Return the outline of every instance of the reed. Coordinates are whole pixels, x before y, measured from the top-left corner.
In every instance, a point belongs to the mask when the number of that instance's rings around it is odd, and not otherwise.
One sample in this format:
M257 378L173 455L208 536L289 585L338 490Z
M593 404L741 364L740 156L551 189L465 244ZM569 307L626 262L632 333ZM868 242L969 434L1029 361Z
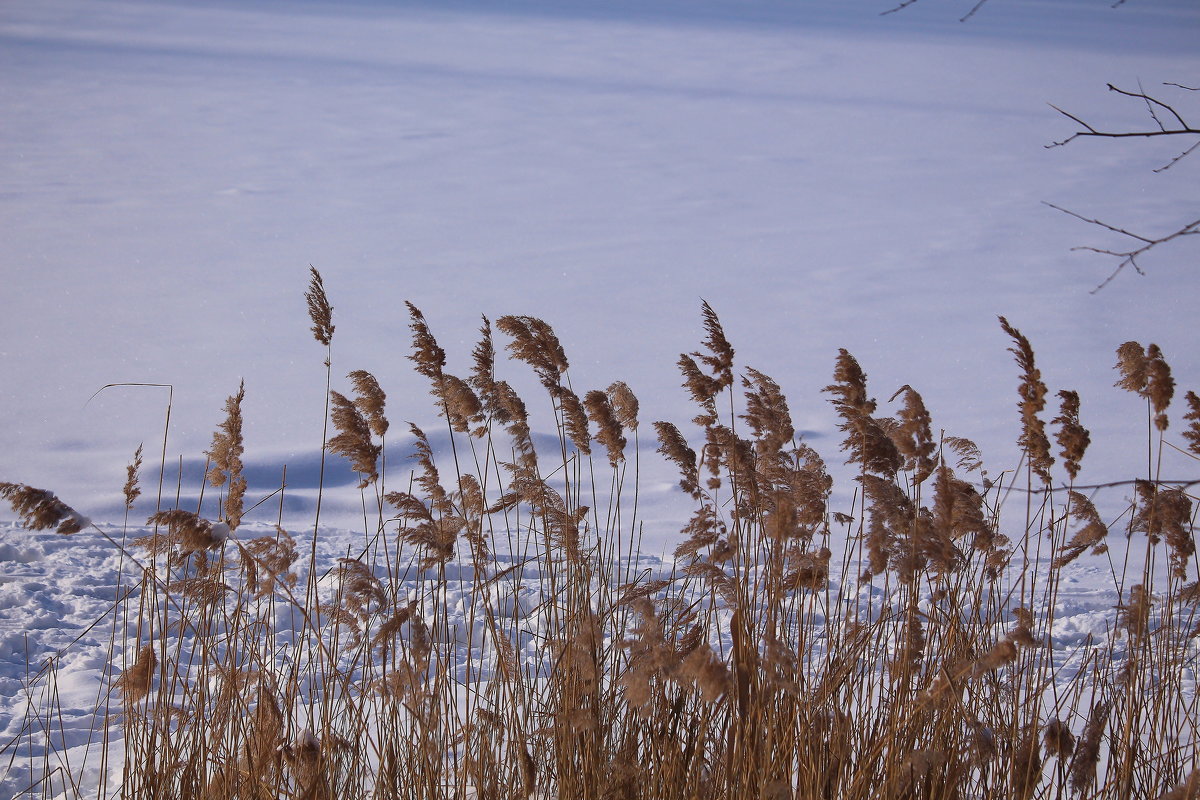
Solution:
M496 320L515 369L531 369L548 395L549 417L539 422L499 373L490 320L484 319L469 378L453 376L428 321L411 303L412 359L445 423L446 448L413 424L411 470L397 478L387 442L386 395L370 372L353 370L345 393L330 387L322 441L358 471L364 507L363 547L334 559L321 550L319 516L308 543L282 528L246 533L240 386L214 434L207 479L224 492L217 520L180 508L156 510L128 540L108 540L125 554L108 661L121 672L98 702L98 784L83 786L84 764L44 773L28 790L43 796L169 798L588 798L829 798L1195 798L1200 786L1195 683L1198 587L1191 488L1162 481L1157 468L1167 447L1200 454L1200 401L1190 392L1179 446L1167 438L1174 381L1160 349L1127 342L1118 351L1119 387L1146 398L1149 472L1131 463L1134 494L1127 514L1107 523L1076 477L1090 441L1075 391L1061 390L1058 416L1045 423L1048 391L1029 340L1001 317L1018 368L1018 434L1026 486L990 478L972 441L939 434L918 390L903 386L881 411L859 361L842 349L826 392L839 417L844 455L856 473L852 508L831 509L833 479L821 456L798 436L782 387L760 370L740 368L715 310L703 304L701 349L679 357L682 385L698 409L690 424L654 421L659 453L679 470L679 487L694 503L671 562L654 571L638 548L639 403L625 383L576 392L565 350L549 323L522 315ZM1054 619L1063 579L1080 558L1102 558L1114 536L1131 537L1127 562L1112 568L1117 606L1105 635L1068 648L1055 643ZM69 535L95 526L48 491L3 482L0 492L29 528ZM315 269L306 299L331 385L332 308ZM42 674L28 678L37 717L52 726L56 709ZM139 499L140 446L123 491L127 510ZM535 448L534 425L556 433L552 453Z

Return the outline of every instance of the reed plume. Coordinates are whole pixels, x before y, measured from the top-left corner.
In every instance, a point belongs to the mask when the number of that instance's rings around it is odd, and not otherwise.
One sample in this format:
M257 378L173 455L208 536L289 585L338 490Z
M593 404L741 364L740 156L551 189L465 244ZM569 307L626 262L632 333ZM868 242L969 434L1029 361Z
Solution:
M348 376L352 383L356 396L354 401L355 405L365 418L373 434L379 437L384 437L389 427L389 423L385 415L386 395L373 375L365 370L354 370Z
M936 461L934 455L937 449L931 431L932 420L920 394L906 384L893 395L889 402L904 394L904 405L897 415L898 425L890 431L892 440L903 460L902 468L913 473L913 484L921 484L933 473Z
M1118 347L1116 368L1122 375L1115 385L1146 398L1153 411L1155 428L1164 432L1168 426L1166 411L1172 399L1175 385L1170 368L1157 345L1152 343L1146 348L1134 341L1128 341Z
M231 530L236 530L241 520L247 483L243 473L242 456L244 452L241 406L245 393L243 380L237 394L227 398L225 406L226 417L213 436L211 449L205 452L211 464L206 477L211 485L218 487L229 484L223 508L224 520Z
M584 404L588 418L597 426L596 440L605 448L610 465L615 468L625 457L623 452L627 442L622 433L622 424L608 394L599 390L592 390L585 395ZM636 416L633 423L636 427Z
M1091 501L1077 492L1071 491L1069 495L1069 518L1084 525L1070 539L1052 562L1052 567L1058 569L1072 562L1091 547L1093 554L1102 554L1107 548L1104 542L1108 533L1108 529Z
M531 366L542 384L553 396L557 396L560 386L560 377L569 367L566 355L551 326L538 318L527 316L504 316L497 319L496 326L512 339L506 347L513 357Z
M311 330L316 340L327 347L330 345L335 326L332 321L333 308L327 298L321 275L315 268L310 266L310 282L308 290L305 295L309 315L312 322Z
M681 474L680 486L682 490L697 499L701 497L697 457L696 452L688 444L676 426L668 422L654 422L660 444L657 451L677 466Z
M638 427L638 421L639 403L636 397L628 385L621 381L615 381L605 390L621 425L627 430L636 431Z
M89 520L64 503L51 492L18 483L0 482L0 495L9 501L11 507L26 528L33 530L47 530L53 528L60 534L70 534L77 533L90 524Z
M1090 789L1095 780L1097 765L1100 759L1102 743L1111 705L1106 700L1100 700L1092 705L1084 728L1077 742L1070 764L1070 786L1076 793L1083 794Z
M378 460L382 452L382 446L374 444L371 438L371 424L361 411L357 400L350 400L339 392L331 390L330 397L332 404L332 422L338 433L327 441L326 447L329 451L342 456L349 460L353 469L363 477L358 488L365 488L378 480Z
M125 501L125 507L127 511L132 510L133 504L141 494L139 482L140 470L142 463L142 446L140 443L135 452L133 461L127 467L127 478L123 488L123 494Z
M114 684L116 688L121 689L126 704L133 704L147 696L151 689L154 675L157 667L158 661L154 648L150 645L146 645L141 648L133 665L124 671Z
M1030 467L1044 483L1051 483L1050 468L1053 463L1049 441L1046 435L1044 423L1037 415L1045 408L1046 387L1042 380L1040 370L1036 367L1034 351L1028 339L1009 323L1003 315L999 319L1002 328L1014 341L1014 346L1010 348L1022 373L1018 391L1020 399L1018 406L1021 413L1022 430L1017 442L1026 452Z
M1060 455L1063 460L1064 466L1072 481L1076 480L1080 467L1080 463L1086 450L1090 443L1090 432L1081 425L1079 420L1080 400L1079 396L1075 391L1063 390L1057 394L1061 400L1060 414L1052 420L1052 424L1058 425L1059 429L1055 436L1057 442L1061 448Z
M1165 536L1169 547L1173 573L1181 579L1186 577L1189 562L1195 550L1192 526L1192 503L1185 491L1178 488L1165 488L1149 481L1138 481L1134 485L1140 501L1137 512L1131 523L1131 531L1145 533L1151 544L1157 544Z
M835 363L834 382L822 390L833 395L831 401L842 420L838 429L847 435L840 448L850 454L846 463L858 463L865 473L873 473L887 477L894 476L902 464L902 458L889 432L897 424L893 421L885 422L872 416L876 409L876 401L867 396L867 377L855 358L846 349L840 349Z

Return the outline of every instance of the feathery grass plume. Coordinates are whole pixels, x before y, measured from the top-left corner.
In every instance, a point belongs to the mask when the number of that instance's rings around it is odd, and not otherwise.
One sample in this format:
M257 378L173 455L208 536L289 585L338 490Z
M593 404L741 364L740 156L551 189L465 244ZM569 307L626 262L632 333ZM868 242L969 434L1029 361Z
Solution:
M1061 426L1054 437L1061 448L1060 455L1064 461L1064 466L1073 482L1076 478L1080 468L1080 463L1085 452L1090 443L1090 432L1081 425L1079 420L1080 398L1076 391L1063 390L1057 393L1061 400L1060 415L1052 420L1052 424Z
M225 521L231 530L236 530L241 520L247 483L243 473L243 463L241 457L244 453L241 406L245 393L243 380L237 394L227 398L225 406L226 417L213 436L211 449L204 452L212 462L206 477L211 485L218 487L228 484L228 489L223 508Z
M386 402L386 395L373 375L365 370L356 370L349 373L348 377L351 381L356 395L355 400L355 405L366 419L371 430L377 437L384 437L389 427L389 423L384 413Z
M1149 374L1147 357L1144 346L1135 341L1127 341L1120 345L1116 350L1117 362L1115 368L1120 372L1121 378L1113 385L1146 397Z
M934 455L937 449L932 436L931 428L932 420L920 394L906 383L888 400L893 403L899 395L904 394L904 405L897 414L898 426L890 432L892 440L903 459L903 469L912 472L914 485L922 483L933 473L936 462Z
M414 424L409 423L410 430L415 439L413 454L409 457L418 463L421 469L415 477L415 481L430 500L432 508L442 514L452 514L454 510L450 497L440 483L440 474L435 464L433 450L423 430Z
M1047 757L1055 757L1065 761L1073 755L1076 739L1066 723L1055 717L1045 727L1043 733L1043 746Z
M567 436L578 452L586 456L591 454L591 441L588 426L588 418L583 404L575 393L566 387L558 387L557 396L562 414L562 423Z
M585 395L584 404L588 418L597 426L596 441L605 447L610 465L615 468L625 458L623 452L627 442L622 433L622 424L608 394L599 390L592 390ZM636 417L633 424L636 426Z
M605 391L621 425L627 430L636 432L638 425L639 401L627 384L621 381L615 381Z
M537 457L528 420L528 413L524 402L506 381L496 381L494 385L496 408L495 419L500 420L511 437L518 464L529 469L536 469Z
M1118 346L1116 368L1122 375L1115 385L1146 398L1153 409L1155 426L1160 431L1165 431L1169 425L1166 411L1172 399L1175 385L1170 368L1157 345L1152 343L1147 349L1133 340Z
M1139 499L1139 507L1131 525L1131 531L1146 533L1152 544L1157 544L1165 534L1173 550L1181 550L1180 555L1185 561L1192 553L1190 522L1192 509L1191 501L1183 490L1178 488L1163 488L1150 481L1137 480L1134 485Z
M949 540L955 540L972 534L972 548L986 552L995 546L995 531L984 514L983 499L973 485L956 477L949 466L943 463L937 467L934 485L933 512L933 524L938 533Z
M298 558L295 539L282 527L276 526L276 535L266 535L252 539L238 547L242 558L242 565L247 577L246 587L255 599L271 595L275 590L276 586L280 584L289 589L297 584L298 577L292 568Z
M1188 448L1194 455L1200 455L1200 398L1194 392L1189 390L1185 395L1185 399L1188 405L1188 412L1183 416L1190 424L1188 428L1183 434L1184 438L1188 441Z
M252 716L252 728L246 751L248 773L257 776L267 784L273 783L282 761L281 747L283 743L284 723L283 717L273 692L269 690L265 682L260 682L255 710Z
M1039 644L1033 635L1032 630L1035 626L1033 614L1028 608L1022 606L1010 610L1017 623L1007 634L1008 639L1023 647L1033 647Z
M540 518L550 541L562 549L570 561L578 562L581 554L579 546L579 527L590 510L588 506L581 505L569 510L562 496L532 470L518 465L505 465L511 473L509 484L510 492L529 506L531 513Z
M468 541L471 547L471 553L476 565L480 566L487 557L489 552L488 542L484 534L484 522L483 518L487 511L482 486L474 475L468 473L461 476L459 480L459 497L466 525L463 535Z
M1104 540L1107 536L1108 528L1090 500L1078 492L1070 491L1069 496L1069 517L1083 525L1064 546L1052 563L1052 568L1058 569L1072 562L1090 547L1094 554L1101 554L1107 550Z
M174 580L170 585L170 591L204 606L215 604L225 593L235 591L229 585L210 577L193 577Z
M1027 800L1033 796L1038 784L1043 779L1043 769L1040 750L1038 744L1035 729L1031 727L1020 736L1013 752L1010 773L1013 800Z
M151 540L165 538L165 543L177 547L180 555L184 556L218 548L222 545L229 536L229 529L227 525L220 523L215 524L192 512L180 509L173 509L154 513L147 519L147 525L166 526L170 532L167 537L148 536L137 539L134 543L152 550L157 547L157 543Z
M364 563L356 559L339 558L333 574L333 580L336 587L336 603L332 606L322 606L321 611L337 621L350 624L351 635L345 644L346 650L354 650L362 641L373 609L377 611L386 605L386 597L381 582Z
M979 658L970 665L970 675L975 678L996 670L1011 663L1017 658L1018 652L1017 645L1007 636L1000 640Z
M1111 706L1109 702L1102 700L1092 705L1087 721L1075 748L1070 764L1070 785L1072 790L1080 795L1087 792L1096 779L1096 768L1100 758L1102 742Z
M1165 431L1168 427L1168 418L1166 412L1173 397L1175 385L1170 368L1157 345L1152 343L1147 349L1147 379L1146 394L1155 413L1154 423L1158 431Z
M943 445L950 448L957 458L956 467L961 470L968 472L982 470L983 461L981 452L976 444L972 441L963 437L945 436L942 440Z
M1194 769L1187 775L1185 779L1167 791L1159 795L1155 800L1197 800L1200 796L1200 769Z
M702 316L706 337L703 343L708 353L695 352L691 354L708 367L716 381L718 391L733 384L734 350L726 338L717 314L707 302L702 300Z
M133 462L127 466L127 479L123 488L123 495L125 499L125 507L127 511L132 510L133 504L141 494L139 480L143 449L140 443L135 452Z
M481 338L472 351L472 366L471 373L467 380L468 384L474 389L480 402L483 417L493 419L502 424L508 423L509 419L499 407L494 373L495 353L491 330L491 324L487 317L482 316L483 323L480 329ZM477 439L487 435L488 429L484 423L471 432Z
M804 590L815 592L823 591L829 584L829 568L832 552L827 546L815 551L792 548L788 554L788 570L782 581L782 587L791 592Z
M49 491L35 488L24 484L0 482L0 495L8 500L12 509L18 516L25 527L32 530L47 530L55 527L60 534L72 534L78 532L91 523L88 519L65 504Z
M620 641L620 647L628 652L628 668L618 681L624 692L627 702L645 718L654 713L650 703L653 692L653 683L656 679L677 668L680 660L678 653L665 641L663 624L656 611L653 603L648 597L638 597L630 603L636 621L629 629L632 636Z
M712 546L727 535L727 529L725 524L711 504L703 503L694 513L688 523L681 531L687 537L677 547L674 553L676 559L695 555L703 548Z
M889 662L888 666L893 675L911 674L919 671L924 660L927 641L925 630L921 623L919 613L907 613L900 636L896 644L896 649L893 657Z
M893 481L883 479L873 475L864 475L863 488L869 514L867 528L868 565L861 578L865 581L884 572L897 554L896 544L899 538L908 535L914 511L911 502Z
M400 634L403 627L413 616L417 612L418 604L414 601L394 607L391 614L384 622L379 625L375 635L371 638L371 648L380 650L382 663L387 663L387 654L390 649L395 638Z
M859 463L863 471L891 477L895 475L902 462L901 456L889 434L889 429L884 422L871 416L876 409L876 401L867 396L866 375L855 358L846 349L839 349L833 376L834 382L822 390L833 395L831 401L842 420L838 428L847 435L840 448L850 454L846 463Z
M1144 636L1149 626L1152 598L1142 583L1131 587L1128 598L1125 602L1118 604L1118 625L1126 629L1131 639L1140 641Z
M694 359L690 355L682 354L676 363L684 377L683 387L687 389L692 399L703 409L704 413L695 419L697 424L703 426L715 423L717 416L714 399L721 389L719 381L704 373Z
M869 513L868 533L869 569L872 575L879 575L886 565L895 570L903 583L911 583L926 565L925 554L916 530L918 513L911 500L892 480L873 475L865 474L862 482Z
M422 313L410 302L406 302L411 318L410 328L413 332L413 354L408 357L416 364L417 372L431 380L431 392L439 402L439 414L447 419L453 431L464 433L470 432L470 423L481 423L483 406L466 381L444 372L446 361L445 351L438 345ZM490 387L490 373L487 378ZM488 341L490 347L490 335Z
M443 373L441 381L442 398L445 403L440 411L448 420L452 430L461 433L472 433L471 424L475 424L477 432L484 421L482 403L468 383L460 378L449 373Z
M1022 379L1018 389L1020 400L1018 407L1021 413L1022 431L1017 442L1025 451L1032 469L1044 483L1051 483L1050 468L1053 463L1050 444L1045 432L1044 422L1037 416L1045 407L1047 389L1036 366L1034 352L1029 340L1008 322L1005 317L1000 316L999 320L1003 330L1014 340L1014 346L1009 348L1022 372Z
M371 427L356 403L335 390L330 390L330 396L332 403L332 422L338 433L327 441L326 447L329 451L342 456L349 460L353 469L363 478L357 486L362 490L378 479L378 460L383 448L371 441Z
M1169 547L1173 573L1181 579L1186 577L1189 560L1196 550L1191 523L1192 515L1192 504L1186 492L1179 488L1162 488L1148 481L1137 481L1135 487L1141 501L1137 512L1131 524L1131 531L1146 533L1151 543L1157 544L1164 535Z
M436 396L446 358L445 351L440 347L432 334L424 317L420 310L410 302L405 302L411 318L410 327L413 333L413 354L407 357L414 362L418 373L434 382Z
M131 704L135 703L147 696L150 691L158 661L154 648L150 645L141 646L134 664L123 672L113 685L121 690L126 703Z
M697 456L696 452L688 446L686 441L676 426L668 422L659 421L653 423L660 443L657 452L676 464L681 474L680 486L684 492L699 500L701 496Z
M327 298L320 273L315 268L310 266L311 277L309 287L305 295L309 314L313 325L311 329L316 340L324 345L329 346L334 332L334 326L332 322L332 315L333 309Z
M749 425L754 435L756 452L760 460L764 460L773 465L778 465L782 449L794 439L795 432L786 398L777 383L768 376L752 368L747 368L742 380L745 389L746 413L741 416Z
M700 642L682 661L679 668L680 676L690 682L699 690L703 701L707 703L714 703L731 694L734 688L734 677L728 666L713 650L707 642Z
M556 397L560 387L560 376L567 371L569 365L563 349L552 328L545 322L532 316L500 316L495 325L512 339L506 347L513 357L530 365L534 370L543 386Z
M402 526L399 533L403 540L421 549L423 554L418 569L426 570L447 562L454 557L457 537L468 523L464 518L445 512L437 518L422 500L406 492L390 492L385 498L398 509L399 518L418 524Z
M811 538L826 522L826 514L828 507L828 500L833 488L833 480L827 471L825 463L818 453L806 444L801 443L791 450L792 463L787 471L787 482L797 514L796 522L801 526L801 535L805 538Z

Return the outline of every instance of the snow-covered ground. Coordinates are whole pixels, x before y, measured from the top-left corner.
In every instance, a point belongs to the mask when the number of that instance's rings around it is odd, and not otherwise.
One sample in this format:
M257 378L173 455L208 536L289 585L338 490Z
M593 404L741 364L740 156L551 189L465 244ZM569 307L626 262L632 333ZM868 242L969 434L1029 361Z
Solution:
M168 401L165 388L98 388L123 381L173 385L164 495L193 498L224 401L245 378L246 456L253 500L274 490L288 465L287 525L311 525L324 404L324 351L311 337L303 298L310 263L320 269L335 309L334 388L351 369L371 370L387 392L389 417L438 428L426 381L411 370L406 299L422 309L457 373L466 371L481 315L530 314L551 322L567 350L577 391L625 380L642 400L640 512L650 553L667 551L688 507L653 449L649 420L687 421L694 414L673 363L700 343L700 298L716 308L740 359L780 382L807 441L837 465L836 421L822 394L840 346L857 355L881 400L906 383L921 391L939 429L977 440L992 471L1016 466L1016 370L995 317L1001 313L1032 340L1050 390L1078 389L1093 440L1079 482L1100 483L1135 477L1146 452L1142 401L1113 387L1114 348L1129 339L1160 344L1182 389L1200 388L1195 240L1168 243L1096 295L1115 261L1070 247L1127 243L1040 204L1044 200L1146 235L1163 235L1197 217L1197 156L1154 173L1191 142L1083 140L1047 150L1076 129L1049 102L1111 129L1146 126L1146 109L1104 87L1143 88L1197 110L1196 96L1162 83L1200 84L1200 9L1190 0L1130 0L1114 10L1100 0L991 0L969 24L956 21L973 3L926 0L891 16L887 0L667 0L451 2L424 0L10 0L0 5L0 270L0 479L48 488L94 520L119 521L126 464L144 441L152 497ZM86 578L115 555L90 533L70 539L0 527L0 736L20 736L27 647L43 655L69 644L114 601L115 585ZM1064 641L1082 637L1116 601L1090 581L1082 566L1060 617ZM349 531L362 510L350 470L333 465L322 518ZM99 626L66 652L76 675L98 677ZM78 731L86 730L97 684L84 679L61 699ZM545 434L549 409L521 364L501 368L525 395ZM1192 462L1178 456L1163 465L1167 477L1192 477ZM407 448L398 434L388 446L394 476ZM277 508L269 502L249 520L271 523ZM835 497L844 507L853 485L843 480ZM1119 507L1123 488L1098 497Z

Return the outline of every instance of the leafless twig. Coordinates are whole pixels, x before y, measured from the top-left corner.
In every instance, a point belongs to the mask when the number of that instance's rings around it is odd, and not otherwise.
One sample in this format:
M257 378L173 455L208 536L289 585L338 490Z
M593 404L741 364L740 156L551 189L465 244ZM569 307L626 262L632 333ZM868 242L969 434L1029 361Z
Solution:
M882 16L898 12L916 3L919 0L902 0L898 5L880 13L881 17ZM988 0L977 0L974 6L964 16L959 19L960 22L965 22L975 15Z
M1107 84L1108 89L1121 95L1142 100L1154 124L1153 128L1125 131L1113 131L1101 130L1077 116L1051 104L1056 111L1082 126L1083 130L1076 131L1066 138L1052 142L1047 148L1063 146L1080 137L1127 138L1144 138L1162 136L1194 135L1200 137L1200 130L1185 120L1181 114L1171 105L1141 90L1135 92L1121 89L1111 84ZM1199 137L1196 142L1155 172L1165 171L1195 150L1200 142ZM1169 128L1160 116L1160 112L1167 112L1173 120ZM1167 83L1165 84L1191 91L1191 88L1179 84Z
M1083 250L1120 258L1118 266L1105 280L1092 290L1093 294L1104 288L1127 266L1131 266L1140 274L1145 274L1136 260L1156 246L1183 236L1200 234L1200 219L1195 220L1167 235L1152 239L1109 224L1094 218L1090 218L1048 202L1042 201L1048 206L1083 221L1131 238L1143 244L1139 247L1128 251L1121 251L1088 246L1077 246L1071 250Z

